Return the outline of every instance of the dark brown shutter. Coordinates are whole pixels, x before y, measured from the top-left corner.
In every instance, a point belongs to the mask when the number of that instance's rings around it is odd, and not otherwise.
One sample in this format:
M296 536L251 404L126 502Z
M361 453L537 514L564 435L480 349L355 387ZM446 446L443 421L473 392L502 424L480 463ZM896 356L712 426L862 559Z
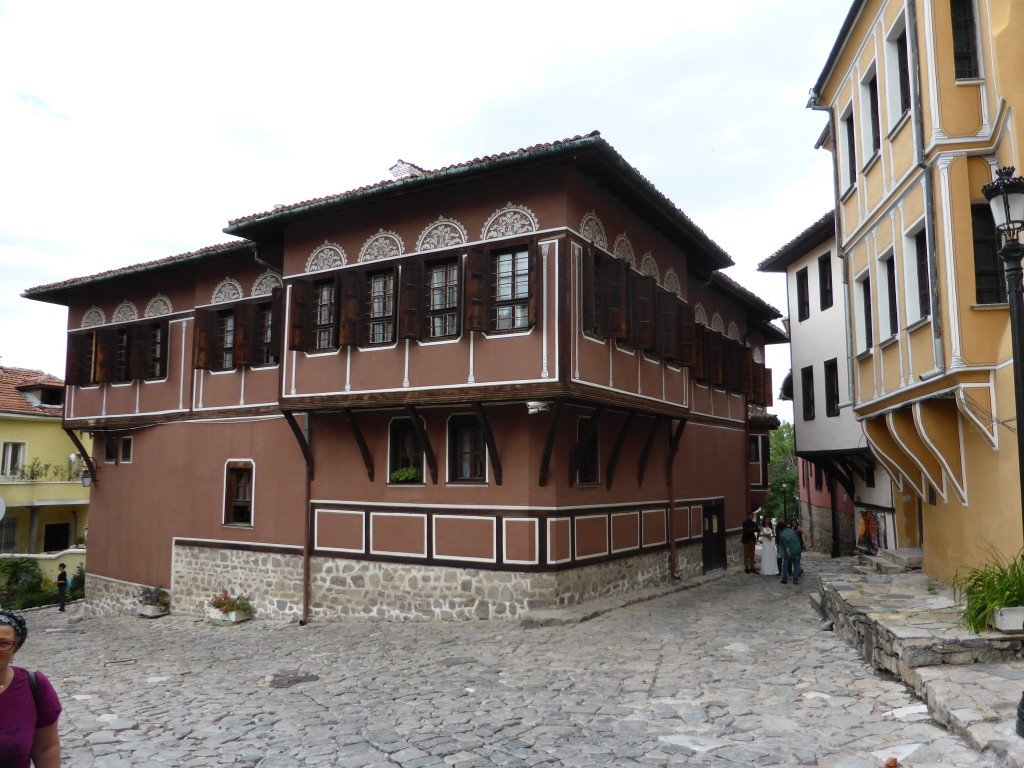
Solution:
M709 329L705 329L706 369L707 378L712 384L720 386L724 383L723 360L723 337L719 332Z
M137 323L128 327L129 339L129 359L128 364L129 378L140 381L146 377L148 344L150 324Z
M104 328L96 331L96 341L95 366L96 372L95 381L100 382L112 380L115 354L115 330L111 328Z
M772 377L771 369L764 368L764 393L763 397L764 401L763 404L767 407L771 407L773 404Z
M212 364L211 346L215 337L215 326L216 314L211 310L196 309L194 317L193 350L193 367L197 369L210 369Z
M731 339L725 338L723 341L723 382L727 388L733 391L739 391L739 354L738 343Z
M399 332L400 338L409 339L422 339L424 335L424 298L427 291L424 276L424 262L417 259L413 259L401 264L401 286L399 294Z
M654 348L656 339L655 326L655 293L656 283L653 277L632 273L634 288L635 333L634 338L635 346L644 350L650 350Z
M692 306L677 298L679 329L679 362L686 366L693 367L696 363L696 354L697 332Z
M168 362L169 364L169 354L171 343L169 328L169 321L162 320L157 323L154 323L151 327L157 330L160 335L160 342L158 362L159 370L159 377L167 377L169 374Z
M740 383L740 390L746 394L752 396L755 392L753 380L753 370L754 366L753 355L753 350L744 346L742 349Z
M705 325L694 323L695 338L694 339L694 354L693 375L695 379L706 381L709 373L707 357L707 345L706 338L709 332Z
M597 276L598 260L592 246L587 246L583 248L581 261L580 276L582 299L581 314L582 331L593 333L598 332L600 325L598 319L596 300L597 300Z
M465 300L465 329L471 331L489 331L489 321L488 302L490 287L488 277L489 256L482 248L474 248L468 252L466 259Z
M253 340L255 333L255 306L252 301L234 306L234 365L239 366L251 365L253 358Z
M618 259L603 259L601 269L604 316L604 328L606 337L614 339L628 339L630 332L629 321L629 266L625 261Z
M675 294L659 287L655 289L656 327L656 352L659 357L666 360L674 360L678 359L679 314L678 310L679 304Z
M67 337L67 344L65 378L65 385L78 385L83 383L82 370L83 350L87 339L91 340L91 333L70 333Z
M270 354L273 361L280 361L282 354L281 344L282 336L281 328L284 317L282 310L283 304L283 288L279 286L273 289L271 293L270 312L271 331L269 345L270 343Z
M540 287L544 278L541 274L541 268L542 260L540 256L540 246L535 243L529 247L528 266L528 288L529 292L528 305L528 322L531 327L536 325L538 317L538 312L540 301Z
M764 366L759 363L753 363L752 368L752 399L755 405L764 405Z
M339 315L339 327L338 340L340 345L357 346L362 342L364 303L366 273L362 270L350 270L341 273L338 295Z
M291 294L292 300L292 311L289 338L289 349L303 351L310 349L310 334L309 327L312 310L312 291L313 287L311 281L299 281L292 284ZM276 328L284 318L275 313L273 320Z

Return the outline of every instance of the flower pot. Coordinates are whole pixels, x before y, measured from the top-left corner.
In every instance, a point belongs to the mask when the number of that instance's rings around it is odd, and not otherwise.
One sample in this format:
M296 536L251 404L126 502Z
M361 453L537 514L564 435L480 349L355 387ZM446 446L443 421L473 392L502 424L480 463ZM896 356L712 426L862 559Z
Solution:
M151 618L167 615L169 612L169 606L149 605L138 604L138 615Z
M1024 607L1006 607L996 611L992 620L992 625L997 629L1004 632L1024 633Z
M246 621L252 618L252 613L249 611L234 611L224 612L215 608L208 608L210 620L228 623L237 623Z

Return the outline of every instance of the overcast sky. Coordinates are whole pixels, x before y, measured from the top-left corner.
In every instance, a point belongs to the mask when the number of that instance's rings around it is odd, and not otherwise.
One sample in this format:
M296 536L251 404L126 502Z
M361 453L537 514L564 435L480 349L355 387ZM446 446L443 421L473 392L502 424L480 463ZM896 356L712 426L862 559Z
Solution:
M737 265L727 274L786 313L783 277L756 273L756 265L833 207L830 156L813 146L825 126L825 114L806 109L807 93L817 78L849 7L849 0L684 0L593 2L287 2L180 0L173 3L0 0L0 349L0 363L63 375L66 309L20 298L26 288L172 255L233 239L221 232L229 219L378 182L399 157L429 169L595 130L732 256ZM769 350L776 391L789 364L787 348ZM776 412L791 421L786 403Z

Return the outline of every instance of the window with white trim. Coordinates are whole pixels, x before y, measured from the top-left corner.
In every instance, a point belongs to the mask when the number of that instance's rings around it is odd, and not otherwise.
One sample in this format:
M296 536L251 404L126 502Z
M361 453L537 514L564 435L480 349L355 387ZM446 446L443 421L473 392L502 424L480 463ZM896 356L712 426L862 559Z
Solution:
M907 313L914 321L927 318L930 314L930 294L929 269L926 230L923 224L918 230L905 234L904 239L904 258L905 304Z
M880 150L881 138L878 82L877 73L873 64L867 76L861 81L861 113L862 123L861 128L864 153L867 162Z
M879 259L878 273L884 280L885 291L879 291L879 311L880 339L884 327L884 338L890 338L896 336L899 330L899 320L896 265L893 253L889 251Z
M905 16L901 15L887 36L885 47L886 71L886 96L889 130L911 109L910 78L908 44Z
M253 462L247 461L229 461L226 466L225 487L225 497L223 525L251 526L253 521L253 504L254 470Z
M839 171L842 190L847 190L855 184L857 176L856 130L852 102L842 114L839 120Z
M18 474L24 465L25 461L26 444L22 442L9 442L5 441L3 444L2 455L2 463L0 463L0 475L7 476L13 476Z
M871 283L869 272L866 270L855 279L856 323L856 351L861 353L871 349L874 343L873 330Z

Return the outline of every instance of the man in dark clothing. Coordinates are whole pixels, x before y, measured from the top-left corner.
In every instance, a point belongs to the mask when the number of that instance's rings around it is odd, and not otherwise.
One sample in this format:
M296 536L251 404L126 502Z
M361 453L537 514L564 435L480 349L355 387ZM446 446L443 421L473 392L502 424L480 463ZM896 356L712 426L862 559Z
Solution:
M801 571L801 561L802 547L799 536L794 528L786 527L779 538L779 550L784 553L782 580L783 584L787 583L787 576L792 573L794 585L798 584Z
M59 602L59 612L65 612L68 581L66 570L66 564L60 563L58 567L58 574L55 582L58 588Z
M748 512L746 520L743 521L741 541L743 549L744 563L745 573L756 573L755 560L755 546L757 539L758 527L752 512Z

